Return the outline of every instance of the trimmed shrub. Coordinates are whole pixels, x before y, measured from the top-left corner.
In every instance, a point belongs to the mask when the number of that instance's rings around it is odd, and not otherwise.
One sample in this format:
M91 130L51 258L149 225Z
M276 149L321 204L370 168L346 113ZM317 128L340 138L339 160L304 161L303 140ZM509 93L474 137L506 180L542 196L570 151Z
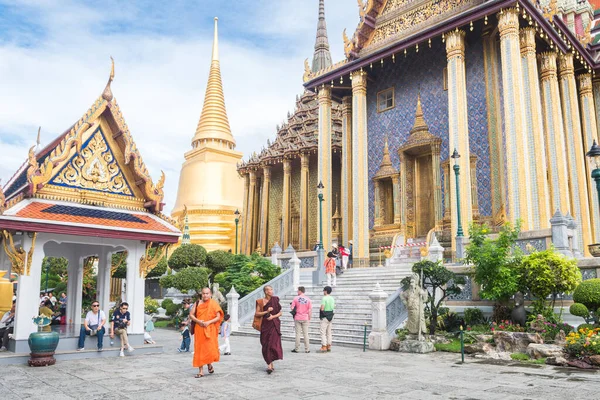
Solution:
M166 273L167 269L167 258L163 257L159 262L154 269L153 269L148 273L147 278L154 278L159 277Z
M167 309L169 305L173 304L173 300L168 298L166 299L164 299L161 303L161 308L167 310Z
M169 316L173 317L177 315L181 306L180 304L176 304L172 303L168 305L166 309L166 315Z
M483 313L479 308L468 308L464 310L464 319L466 324L471 326L476 325L482 324L486 321L485 320Z
M215 274L225 271L234 261L234 255L226 251L220 250L215 250L208 253L206 263L207 267Z
M153 299L149 296L146 296L144 300L144 310L146 314L155 314L158 310L158 301Z
M194 244L189 244L187 245L183 245L177 248L169 258L169 266L176 271L189 267L202 267L206 264L207 254L206 250L202 246Z
M584 304L580 303L575 303L570 306L569 311L572 315L584 318L588 318L589 316L589 311L587 307Z
M581 303L586 306L590 310L597 310L600 306L600 277L595 279L590 279L582 282L575 290L573 294L573 301L577 303Z

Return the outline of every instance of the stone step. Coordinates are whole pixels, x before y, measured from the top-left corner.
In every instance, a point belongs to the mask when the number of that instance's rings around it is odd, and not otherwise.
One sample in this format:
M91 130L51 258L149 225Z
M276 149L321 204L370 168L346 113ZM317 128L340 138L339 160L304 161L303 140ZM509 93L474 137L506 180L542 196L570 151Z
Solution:
M332 332L333 346L352 347L363 347L363 337L336 334L335 330ZM234 332L232 336L250 336L259 337L260 333L252 328L240 328L239 332ZM309 340L312 345L321 345L320 335L309 333ZM291 341L295 341L295 334L291 334L287 333L282 333L282 340Z

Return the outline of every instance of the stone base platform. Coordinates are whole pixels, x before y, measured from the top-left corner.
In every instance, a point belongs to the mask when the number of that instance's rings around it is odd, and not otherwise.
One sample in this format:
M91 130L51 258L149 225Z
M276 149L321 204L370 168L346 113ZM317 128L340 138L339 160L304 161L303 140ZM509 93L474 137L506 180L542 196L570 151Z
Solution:
M409 339L401 341L394 339L390 346L390 350L401 352L410 353L416 353L423 354L432 352L436 351L433 342L413 340Z

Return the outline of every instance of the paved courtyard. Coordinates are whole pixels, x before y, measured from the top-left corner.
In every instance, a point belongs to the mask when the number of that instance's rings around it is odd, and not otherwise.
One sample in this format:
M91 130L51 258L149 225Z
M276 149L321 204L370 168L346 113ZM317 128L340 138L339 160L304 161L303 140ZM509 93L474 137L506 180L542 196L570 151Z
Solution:
M215 365L215 374L194 380L195 369L191 367L191 354L178 354L175 350L179 343L177 331L159 329L152 337L165 345L165 353L158 355L129 355L124 358L63 361L52 367L32 368L25 366L3 366L0 373L0 400L27 398L48 400L53 399L189 399L193 395L200 399L391 399L405 398L416 399L543 399L598 398L600 373L542 366L524 366L516 363L495 365L470 359L463 365L457 364L459 356L446 353L422 355L367 351L354 348L334 348L331 354L317 354L318 345L314 345L310 354L292 354L293 343L284 342L284 360L276 363L276 371L270 376L266 374L258 340L250 337L232 337L232 356L222 356L222 361Z

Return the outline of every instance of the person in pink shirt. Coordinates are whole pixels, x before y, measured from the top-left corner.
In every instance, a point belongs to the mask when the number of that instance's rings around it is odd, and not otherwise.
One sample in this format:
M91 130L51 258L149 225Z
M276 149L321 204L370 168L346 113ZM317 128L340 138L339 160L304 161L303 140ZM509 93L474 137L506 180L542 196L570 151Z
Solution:
M305 352L310 354L309 333L309 326L311 318L312 308L311 300L305 295L305 288L301 285L297 290L298 295L293 300L291 304L292 313L295 324L295 348L291 351L294 353L298 353L300 348L300 334L303 333L304 338Z

